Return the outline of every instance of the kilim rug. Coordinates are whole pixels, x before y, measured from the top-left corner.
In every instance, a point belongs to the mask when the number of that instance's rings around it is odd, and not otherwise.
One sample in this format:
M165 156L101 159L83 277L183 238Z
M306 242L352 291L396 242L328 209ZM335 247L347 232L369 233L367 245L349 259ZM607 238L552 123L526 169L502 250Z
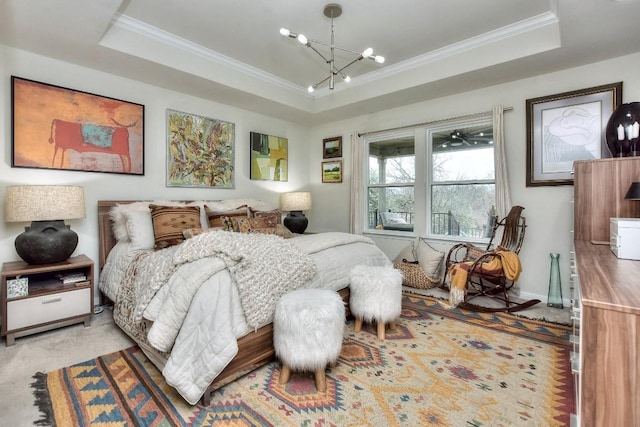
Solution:
M367 324L359 334L353 332L353 321L347 323L342 352L336 367L327 369L327 392L316 392L313 374L293 374L288 384L279 385L280 366L277 362L269 363L213 393L210 407L189 406L163 380L161 375L136 346L46 374L35 374L36 403L44 414L38 425L76 426L448 426L565 426L570 424L570 413L575 412L574 388L569 359L569 327L524 319L507 314L479 313L444 308L433 298L404 294L402 316L395 331L388 331L384 342L377 339L375 327Z

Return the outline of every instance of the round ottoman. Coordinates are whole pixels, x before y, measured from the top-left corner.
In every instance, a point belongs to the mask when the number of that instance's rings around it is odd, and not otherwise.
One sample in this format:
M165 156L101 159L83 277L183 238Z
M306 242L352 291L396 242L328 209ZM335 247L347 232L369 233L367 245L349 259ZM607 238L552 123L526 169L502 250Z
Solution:
M326 389L325 369L327 365L335 363L341 351L346 317L344 301L336 291L323 289L299 289L283 295L276 305L273 324L273 337L275 353L282 363L282 369L279 380L281 384L287 383L292 371L310 371L315 372L316 388L323 393Z
M376 321L378 339L385 340L385 324L389 324L390 329L396 329L395 321L400 317L402 300L402 273L398 270L390 267L358 265L350 271L350 309L356 320L354 327L355 332L360 332L363 321L369 322Z

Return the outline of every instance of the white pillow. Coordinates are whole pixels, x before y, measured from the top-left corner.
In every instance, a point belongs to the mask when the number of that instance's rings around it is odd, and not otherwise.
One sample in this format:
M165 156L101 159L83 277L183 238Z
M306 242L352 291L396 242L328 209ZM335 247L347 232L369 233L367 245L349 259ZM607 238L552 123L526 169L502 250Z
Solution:
M124 210L123 214L125 218L126 228L131 242L130 251L147 250L154 248L155 242L153 226L151 212L148 210L140 210L133 209L129 210Z
M412 262L416 261L416 258L414 250L414 244L413 242L407 246L403 249L401 251L396 257L393 262L396 263L400 263L405 259L410 262Z
M436 250L429 245L424 238L417 238L414 244L416 259L427 276L432 279L440 279L444 258L444 253Z

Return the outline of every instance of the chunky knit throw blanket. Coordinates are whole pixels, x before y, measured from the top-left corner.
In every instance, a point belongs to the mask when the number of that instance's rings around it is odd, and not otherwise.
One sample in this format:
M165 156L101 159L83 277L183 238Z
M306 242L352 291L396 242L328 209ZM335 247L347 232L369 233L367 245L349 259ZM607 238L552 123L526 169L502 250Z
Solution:
M238 287L242 307L249 327L256 328L270 321L277 301L284 294L301 286L315 274L316 266L310 256L302 252L287 240L273 235L234 233L222 231L201 234L185 241L183 244L151 253L147 256L139 259L137 264L138 274L134 275L132 285L136 294L135 320L141 320L145 309L155 294L166 282L179 265L208 257L216 257L222 260Z

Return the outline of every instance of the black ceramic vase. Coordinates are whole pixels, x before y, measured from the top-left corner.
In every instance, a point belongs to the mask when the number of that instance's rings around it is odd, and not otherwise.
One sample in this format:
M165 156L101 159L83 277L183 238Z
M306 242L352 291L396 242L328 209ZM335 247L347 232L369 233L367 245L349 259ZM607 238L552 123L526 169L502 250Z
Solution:
M57 263L68 259L78 245L78 235L73 231L61 220L53 221L33 221L30 227L25 227L25 232L16 237L15 246L18 255L29 264L36 265Z
M640 102L624 103L618 107L611 116L606 127L606 139L607 145L612 157L623 157L636 156L640 155L640 140L639 136L640 130Z

